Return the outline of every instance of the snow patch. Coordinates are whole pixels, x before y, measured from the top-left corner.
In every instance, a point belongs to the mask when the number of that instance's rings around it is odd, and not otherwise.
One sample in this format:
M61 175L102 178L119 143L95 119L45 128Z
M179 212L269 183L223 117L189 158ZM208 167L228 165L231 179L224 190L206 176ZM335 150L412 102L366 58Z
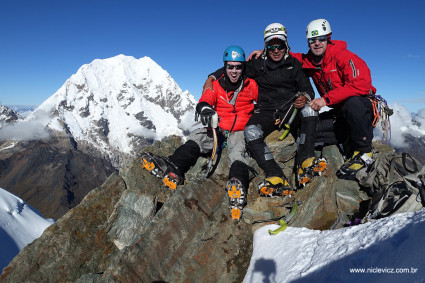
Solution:
M47 227L54 223L54 219L46 219L41 216L39 212L30 206L21 199L1 188L0 189L0 261L0 270L4 268L25 246L40 236Z
M267 225L255 231L253 253L249 267L243 282L365 282L422 282L425 275L425 263L423 259L425 248L422 244L425 231L425 209L416 212L400 214L361 225L335 230L320 231L301 228L290 227L276 235L270 235L267 230L279 228L279 225Z

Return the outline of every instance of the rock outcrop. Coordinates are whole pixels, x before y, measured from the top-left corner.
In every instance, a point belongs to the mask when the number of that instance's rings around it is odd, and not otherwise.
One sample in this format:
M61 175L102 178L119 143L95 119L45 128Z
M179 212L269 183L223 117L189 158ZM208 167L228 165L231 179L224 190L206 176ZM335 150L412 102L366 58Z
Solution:
M23 249L3 271L0 280L6 282L71 282L148 282L157 281L180 282L239 282L243 280L251 258L253 232L271 218L288 214L285 204L294 200L286 198L259 198L256 186L264 177L253 161L253 168L261 174L254 177L249 188L248 206L244 210L244 219L236 223L231 219L226 196L223 189L227 179L228 170L226 150L224 150L220 162L213 175L205 180L197 174L205 161L201 158L186 176L188 180L174 192L163 189L160 180L144 170L136 158L126 169L111 175L103 185L90 192L78 206L70 211L46 230L41 237ZM366 194L361 192L356 182L337 180L335 173L343 161L336 147L325 147L324 153L330 164L322 177L314 177L313 182L295 193L295 199L302 202L296 216L289 225L314 229L327 229L332 226L340 214L349 215L356 212L362 199L367 198ZM277 135L272 135L267 139L271 149L287 175L291 176L296 145L291 137L283 142L277 142ZM144 150L164 155L170 154L181 144L178 137L170 137Z

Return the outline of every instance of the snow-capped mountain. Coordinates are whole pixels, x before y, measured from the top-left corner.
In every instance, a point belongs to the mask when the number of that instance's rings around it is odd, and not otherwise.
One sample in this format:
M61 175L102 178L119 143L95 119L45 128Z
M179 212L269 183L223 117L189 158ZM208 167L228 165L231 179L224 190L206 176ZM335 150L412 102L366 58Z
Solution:
M51 219L46 219L41 216L39 212L34 209L21 199L1 188L0 189L0 260L0 271L28 244L40 236L45 229L55 221Z
M34 105L5 105L9 108L17 112L21 117L25 117L29 115L33 111L38 107Z
M0 128L4 126L7 123L13 122L18 120L22 118L17 112L11 109L6 106L2 105L0 105Z
M72 75L57 92L42 104L27 117L26 121L36 120L52 129L66 131L74 137L77 142L87 142L103 152L118 166L120 153L129 154L135 154L145 145L169 135L178 135L183 136L184 131L190 128L193 123L195 99L187 90L183 92L171 76L150 58L146 57L138 59L129 56L120 55L102 60L98 59L81 67L76 74Z

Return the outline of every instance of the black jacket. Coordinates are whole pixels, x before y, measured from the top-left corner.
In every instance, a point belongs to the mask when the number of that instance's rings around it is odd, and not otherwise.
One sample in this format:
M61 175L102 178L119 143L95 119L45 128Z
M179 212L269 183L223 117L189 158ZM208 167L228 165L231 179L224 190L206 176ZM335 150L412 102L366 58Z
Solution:
M257 107L261 110L275 110L284 104L289 103L299 91L307 93L312 101L314 97L314 91L309 79L303 72L301 63L296 59L289 55L287 59L283 59L279 62L275 62L270 59L261 57L246 62L246 76L255 80L258 85L258 94ZM224 67L211 74L216 78L218 78L222 76L224 72Z

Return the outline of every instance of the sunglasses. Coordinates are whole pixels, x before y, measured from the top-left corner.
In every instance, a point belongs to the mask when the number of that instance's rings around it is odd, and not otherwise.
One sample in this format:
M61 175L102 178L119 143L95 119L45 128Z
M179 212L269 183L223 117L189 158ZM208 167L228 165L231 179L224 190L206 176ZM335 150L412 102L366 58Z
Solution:
M320 37L309 38L308 41L309 44L314 44L316 41L317 40L320 42L324 42L328 40L328 36L318 36Z
M280 44L278 45L274 45L272 46L268 45L267 47L268 51L271 51L272 52L276 50L277 48L280 51L284 49L285 47L284 45Z
M229 70L232 70L236 68L236 70L242 70L242 64L238 65L232 65L226 64L226 68Z

